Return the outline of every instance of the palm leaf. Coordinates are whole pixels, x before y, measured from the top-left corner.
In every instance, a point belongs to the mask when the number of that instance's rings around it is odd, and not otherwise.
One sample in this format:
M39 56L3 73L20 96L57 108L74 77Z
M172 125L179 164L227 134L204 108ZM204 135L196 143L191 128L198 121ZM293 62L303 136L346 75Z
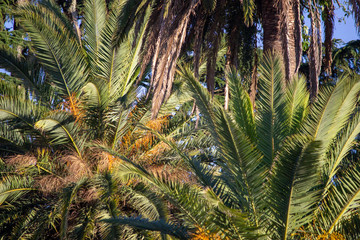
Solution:
M304 224L310 222L313 218L312 213L318 207L316 204L320 197L319 191L315 190L317 184L320 184L320 179L319 172L322 167L321 159L318 151L321 147L321 143L316 141L308 142L300 136L294 136L287 140L278 156L273 169L274 174L270 177L269 186L270 191L268 203L272 212L269 219L272 223L269 228L275 227L278 231L270 231L274 234L273 238L286 239Z
M286 138L286 116L284 110L284 101L283 86L284 78L281 70L282 68L280 58L269 56L265 56L263 62L259 68L259 100L257 103L258 108L257 129L259 138L258 139L258 147L264 156L264 164L269 168L275 159L276 152L280 149L281 143Z
M32 186L32 179L24 177L12 176L2 177L0 184L0 206L4 204L10 204L15 201L17 200L26 194L30 191L35 190Z
M102 220L104 221L113 224L120 224L125 225L123 224L129 225L136 228L153 231L158 231L164 234L167 234L176 237L180 239L188 239L189 237L185 229L182 227L174 224L168 223L163 220L151 221L141 218L130 217L128 218L119 218Z
M44 67L46 71L51 77L52 80L60 94L70 97L73 92L77 92L86 78L86 68L85 61L82 50L80 49L76 39L71 37L72 35L63 27L62 20L52 12L41 6L27 5L21 9L21 23L29 34L31 39L31 42L35 48L37 57Z

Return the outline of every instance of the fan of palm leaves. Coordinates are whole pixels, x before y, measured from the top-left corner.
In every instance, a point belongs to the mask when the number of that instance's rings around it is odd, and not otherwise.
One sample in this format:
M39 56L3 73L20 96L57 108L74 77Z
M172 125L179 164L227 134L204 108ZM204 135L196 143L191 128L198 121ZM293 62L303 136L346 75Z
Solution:
M197 239L204 236L213 239L240 239L253 238L282 239L305 238L309 239L342 237L348 239L358 238L358 216L359 182L358 163L347 159L347 155L354 146L355 139L360 131L357 105L360 88L360 80L357 75L349 73L343 74L333 86L323 88L316 101L309 103L309 95L304 77L296 77L291 84L285 86L279 58L266 56L260 68L260 87L256 110L253 109L249 96L242 86L238 74L234 71L228 73L231 93L230 109L226 112L221 106L194 77L193 73L187 68L181 68L179 72L200 109L202 117L206 120L207 128L213 139L212 157L204 155L210 152L200 148L198 154L189 156L176 144L163 137L161 139L178 152L183 161L190 170L189 174L196 178L198 183L193 185L170 179L168 176L147 171L127 159L119 172L124 179L136 177L153 188L155 193L163 197L176 207L175 219L181 219L182 227L186 227L189 235ZM157 228L148 220L125 218L111 220L111 222L164 232L177 236L173 229L176 220L167 221L170 225L166 228L163 224Z

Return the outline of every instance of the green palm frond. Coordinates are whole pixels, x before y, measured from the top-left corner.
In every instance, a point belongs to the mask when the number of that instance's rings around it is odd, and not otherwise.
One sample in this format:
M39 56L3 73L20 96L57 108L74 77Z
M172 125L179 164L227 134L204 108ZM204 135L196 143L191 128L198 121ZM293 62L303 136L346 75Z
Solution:
M23 87L18 85L21 83L15 78L11 78L10 80L1 80L0 83L0 94L5 98L18 98L22 100L26 100L28 98L27 94L27 90Z
M86 208L82 211L85 211L78 223L74 228L70 234L69 238L72 239L89 239L93 238L96 234L96 227L95 220L98 213L98 209L89 207L91 208ZM105 239L107 238L102 238Z
M317 101L313 104L308 118L305 123L306 131L316 140L320 140L323 142L324 152L329 147L333 140L349 118L355 108L358 97L358 93L360 89L359 83L357 77L351 77L344 75L337 83L335 87L324 87L318 97Z
M150 220L157 220L162 219L167 220L169 213L165 207L165 203L159 197L159 196L153 193L150 188L142 184L138 184L138 185L124 189L128 203L136 209L142 217L144 217Z
M257 103L258 109L258 116L256 120L257 124L257 135L262 137L258 137L258 147L264 156L263 162L269 168L274 161L276 153L280 148L282 143L287 135L286 130L286 116L284 110L285 101L283 91L284 87L283 85L285 80L281 69L282 65L280 59L276 57L266 56L265 55L263 63L259 66L259 99Z
M7 71L12 73L12 76L17 78L22 79L22 83L28 88L36 94L40 93L39 92L38 86L35 85L34 82L32 74L33 66L31 66L31 63L22 57L20 58L17 57L17 52L13 49L10 48L6 46L1 46L0 51L0 66L6 70Z
M41 119L48 111L48 109L32 101L28 100L24 100L13 98L0 98L0 122L4 125L3 128L5 131L1 133L1 138L9 143L15 144L20 143L28 143L33 142L33 144L39 143L46 144L46 140L42 134L35 126L35 122Z
M92 67L94 72L97 72L97 67L100 61L99 54L102 42L102 37L106 22L107 14L106 3L102 0L88 0L84 6L84 29L86 29L85 40L85 44L88 49L88 53Z
M60 209L61 213L61 217L60 238L62 239L66 239L68 234L68 221L70 208L72 203L76 197L79 190L83 185L87 183L87 179L83 178L72 186L70 186L64 189L63 197L61 200Z
M227 77L229 84L230 91L231 97L230 107L235 120L237 124L240 128L253 143L255 143L257 135L256 131L254 111L249 95L246 91L241 84L241 82L237 72L233 70L228 73Z
M256 4L254 0L246 0L242 2L242 6L244 14L244 19L246 24L248 25L252 25L254 16L255 14L256 8Z
M22 7L19 13L21 19L21 23L29 34L33 45L36 51L37 57L46 70L59 93L65 96L71 96L72 93L77 92L86 79L87 72L84 55L76 40L66 29L61 19L51 11L44 7L31 5L27 5Z
M45 114L47 109L38 104L34 102L29 100L25 101L20 99L12 98L0 98L0 121L16 121L20 122L29 127L32 128L34 122L41 118Z
M62 29L66 29L64 30L71 35L71 39L75 39L77 40L76 43L79 47L80 45L79 38L78 38L76 33L74 30L73 24L69 19L64 13L63 11L55 1L51 0L41 0L40 5L41 3L41 7L46 9L54 15Z
M343 160L355 144L355 139L360 132L360 113L357 113L353 116L352 116L343 130L336 139L332 145L332 147L329 152L330 154L326 167L325 171L326 179L325 189L330 185L338 170L341 170L341 165Z
M221 161L219 164L223 169L228 175L230 181L224 182L233 190L233 194L237 195L239 200L242 199L246 199L246 201L240 203L249 211L254 211L254 216L256 216L256 207L260 199L258 195L264 176L264 169L258 167L261 156L252 144L247 136L234 123L231 118L222 108L215 104L209 104L210 96L208 92L203 90L200 84L190 75L183 75L183 78L186 80L190 90L206 120L210 123L209 130L219 149ZM251 120L251 115L249 117Z
M300 131L309 110L309 93L306 86L306 81L304 77L295 77L286 89L285 94L286 95L285 106L284 112L288 115L287 117L288 121L287 125L288 131L290 135L298 133Z
M22 134L18 131L14 131L10 126L6 124L2 124L0 127L0 151L11 151L11 149L14 151L18 152L19 151L24 151L23 146L27 140L23 138L23 134Z
M320 211L321 216L319 218L321 228L330 233L339 231L344 232L344 237L348 234L342 230L342 223L351 221L350 219L355 216L353 215L358 213L358 208L360 200L360 179L359 168L358 163L354 165L344 171L338 172L337 176L334 176L332 184L329 189L325 198L322 202L321 206L326 206L326 208L322 208Z
M318 207L316 204L320 197L319 191L315 189L320 183L320 179L319 172L323 165L318 151L321 147L321 143L316 141L310 142L300 136L294 136L286 141L283 146L275 163L272 171L274 174L270 176L269 189L269 205L272 213L269 219L272 223L269 228L276 227L278 231L271 231L275 234L274 238L286 239L289 237L305 223L307 223L313 219L311 213Z
M81 159L82 155L82 151L86 140L84 136L81 136L80 127L75 121L72 115L65 112L57 112L43 119L37 121L34 126L37 129L45 132L50 139L50 144L55 146L57 145L61 145L69 143L70 145L76 152Z
M138 18L144 14L148 8L151 2L147 2L140 0L124 0L126 1L121 1L121 5L120 10L121 8L116 24L115 22L114 26L117 26L115 34L114 43L118 47L124 40Z
M35 190L32 186L32 182L33 182L31 178L14 176L6 176L1 179L0 186L0 206L3 207L7 205L11 205L12 203L13 202L17 200L30 191Z
M116 224L129 225L136 228L153 231L158 231L164 234L167 234L178 238L179 239L189 239L189 237L186 230L182 227L181 226L165 222L164 220L150 221L142 218L130 217L128 218L121 218L102 220L104 221L112 224Z
M185 80L187 85L188 90L191 94L192 97L196 100L196 104L199 108L203 115L209 127L210 132L215 136L218 134L215 131L215 122L213 121L214 115L213 108L211 103L216 100L210 98L212 97L207 93L207 91L195 78L195 77L189 68L182 68L181 66L178 72L181 78ZM215 140L219 138L215 137L214 137Z
M32 234L30 231L31 231L31 224L32 224L35 217L39 217L37 215L38 212L37 209L31 209L27 215L22 219L16 223L13 231L11 235L12 235L12 238L10 239L19 239L30 238Z

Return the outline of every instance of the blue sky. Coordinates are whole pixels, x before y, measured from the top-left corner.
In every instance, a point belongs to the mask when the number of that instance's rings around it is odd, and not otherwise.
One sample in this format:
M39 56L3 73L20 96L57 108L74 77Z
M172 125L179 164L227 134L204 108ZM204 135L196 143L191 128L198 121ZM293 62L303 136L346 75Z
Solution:
M344 13L341 9L337 9L335 12L335 17L334 21L335 23L334 38L342 39L345 43L352 40L356 40L360 39L360 37L357 32L355 22L352 14L350 16L345 18L345 21L342 21L343 16L344 18ZM335 6L335 7L339 8L336 6Z

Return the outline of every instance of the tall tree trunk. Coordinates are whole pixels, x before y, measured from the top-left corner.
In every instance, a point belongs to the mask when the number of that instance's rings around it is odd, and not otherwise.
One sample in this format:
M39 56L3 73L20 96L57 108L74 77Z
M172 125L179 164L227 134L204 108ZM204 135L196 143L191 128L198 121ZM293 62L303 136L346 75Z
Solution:
M257 74L257 68L258 62L257 47L255 43L254 53L255 55L254 65L253 66L251 78L250 92L249 93L250 99L254 109L255 109L255 102L257 90L257 85L258 81Z
M319 89L319 76L321 71L322 55L322 51L321 46L322 48L321 33L321 22L320 15L315 2L309 1L309 10L311 22L311 35L309 53L309 71L310 91L310 95L311 99L315 99L318 93Z
M81 33L80 28L78 22L78 16L76 8L77 4L77 0L72 0L71 5L69 9L69 12L71 16L75 30L78 38L80 44L81 42Z
M206 22L205 13L206 12L202 11L200 16L197 21L198 21L195 27L194 51L194 74L196 79L199 80L199 75L200 61L202 45L203 41L204 27ZM196 105L196 103L194 100L192 114L196 111L196 120L195 129L197 129L199 124L200 117L200 113L199 109Z
M266 52L270 51L280 56L284 64L283 68L287 82L292 80L293 75L297 73L301 62L302 51L301 40L300 1L298 0L263 0L261 6L262 24L264 32L264 38L263 43L264 51Z
M325 47L325 57L323 62L325 71L328 79L332 73L332 67L331 69L332 61L332 41L334 26L334 6L331 0L330 2L329 0L328 5L326 5L324 9L325 19L324 25L325 27L325 39L324 43Z

